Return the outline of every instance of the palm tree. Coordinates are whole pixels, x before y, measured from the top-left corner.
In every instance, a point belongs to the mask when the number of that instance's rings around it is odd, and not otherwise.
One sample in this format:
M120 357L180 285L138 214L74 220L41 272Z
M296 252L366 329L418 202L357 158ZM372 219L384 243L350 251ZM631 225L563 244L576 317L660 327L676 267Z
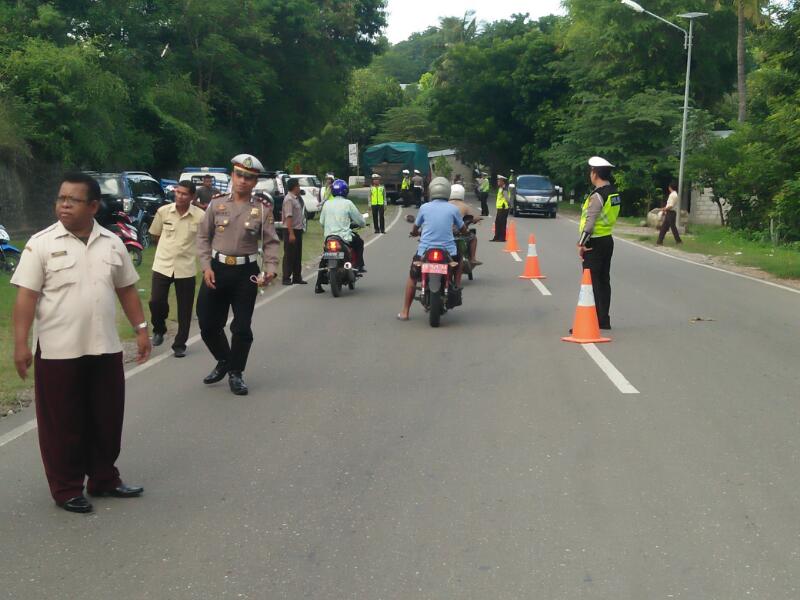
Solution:
M764 0L735 0L737 13L737 80L738 102L738 122L744 122L746 118L746 71L745 26L747 21L757 24L761 24L765 20L761 9L769 3ZM718 8L724 3L718 1Z

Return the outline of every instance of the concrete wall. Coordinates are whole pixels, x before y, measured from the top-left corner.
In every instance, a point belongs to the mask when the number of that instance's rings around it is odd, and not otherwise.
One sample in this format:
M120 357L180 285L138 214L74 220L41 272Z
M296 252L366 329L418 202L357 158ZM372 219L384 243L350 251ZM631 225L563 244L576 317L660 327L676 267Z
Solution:
M12 162L0 159L0 221L6 228L13 239L27 236L55 222L54 205L62 172L61 167L29 161Z
M689 223L702 224L721 225L719 212L719 208L716 203L712 200L712 192L711 188L702 188L704 189L692 188L691 210L689 216ZM726 216L729 209L727 204L723 199L722 204Z

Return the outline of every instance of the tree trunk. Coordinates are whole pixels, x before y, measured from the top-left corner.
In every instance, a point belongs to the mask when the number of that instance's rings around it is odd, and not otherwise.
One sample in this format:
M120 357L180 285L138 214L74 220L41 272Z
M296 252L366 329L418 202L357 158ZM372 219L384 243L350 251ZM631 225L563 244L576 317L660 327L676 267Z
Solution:
M737 75L738 97L738 120L741 124L746 118L746 83L745 60L745 29L744 0L737 0L738 10L737 56Z

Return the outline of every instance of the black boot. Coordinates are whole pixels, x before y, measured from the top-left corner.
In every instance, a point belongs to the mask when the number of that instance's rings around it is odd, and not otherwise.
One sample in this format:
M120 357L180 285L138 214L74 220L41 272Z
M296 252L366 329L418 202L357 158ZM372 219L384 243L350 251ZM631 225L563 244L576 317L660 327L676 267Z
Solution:
M318 281L315 287L315 293L317 294L321 294L325 293L325 291L320 282Z
M226 361L219 361L213 370L204 378L203 383L206 384L212 384L221 381L228 372L228 367Z
M229 385L231 390L233 394L238 395L248 395L248 389L243 380L242 373L241 371L231 371L229 374Z

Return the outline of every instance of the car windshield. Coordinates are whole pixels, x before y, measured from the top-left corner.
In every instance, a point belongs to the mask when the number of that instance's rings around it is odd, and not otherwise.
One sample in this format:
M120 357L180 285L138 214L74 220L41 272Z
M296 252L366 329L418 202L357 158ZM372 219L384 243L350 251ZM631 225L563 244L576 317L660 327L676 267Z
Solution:
M522 175L518 177L516 184L518 189L543 190L553 190L553 183L545 176L533 175Z
M277 183L275 179L269 178L264 179L259 179L255 187L255 190L260 191L264 191L272 195L277 192Z
M302 187L321 187L320 181L317 177L313 176L298 176L299 185Z
M122 197L123 195L120 183L119 177L115 176L102 176L96 176L96 179L100 185L101 195L117 198Z

